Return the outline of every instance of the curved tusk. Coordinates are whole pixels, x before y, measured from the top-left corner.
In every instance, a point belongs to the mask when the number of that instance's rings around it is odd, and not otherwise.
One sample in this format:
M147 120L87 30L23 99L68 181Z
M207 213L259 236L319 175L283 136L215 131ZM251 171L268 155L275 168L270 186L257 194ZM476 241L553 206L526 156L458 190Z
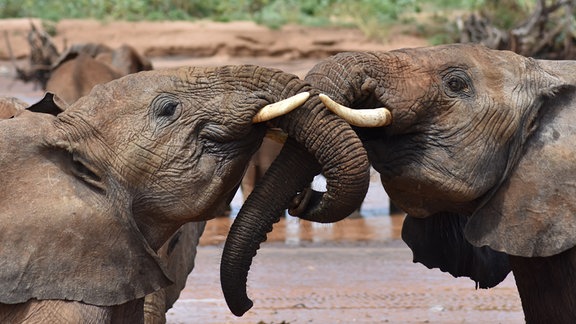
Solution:
M361 127L382 127L390 124L392 120L391 112L385 108L363 109L352 109L337 103L326 95L320 93L319 98L329 110L336 114L345 120L351 125Z
M291 111L300 106L309 98L310 94L309 92L303 92L289 98L267 105L260 110L252 119L253 123L259 123L264 122L283 115Z

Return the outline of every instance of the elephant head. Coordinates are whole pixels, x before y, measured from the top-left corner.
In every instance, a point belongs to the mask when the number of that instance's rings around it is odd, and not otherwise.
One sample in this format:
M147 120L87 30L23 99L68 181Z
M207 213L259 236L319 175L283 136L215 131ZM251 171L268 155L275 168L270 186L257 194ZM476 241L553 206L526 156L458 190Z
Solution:
M314 67L304 79L338 103L354 109L386 107L392 113L392 123L386 127L353 127L363 142L373 166L380 173L382 182L392 201L408 213L403 230L403 238L413 250L415 259L431 267L438 267L455 275L471 276L483 287L490 287L501 281L509 271L507 256L494 250L517 256L532 257L557 254L576 245L574 166L576 132L572 120L576 114L576 62L535 60L506 51L491 50L479 45L454 44L434 47L395 50L388 52L342 53L325 60Z
M121 75L125 75L142 71L152 70L153 68L152 64L149 59L142 55L134 48L128 44L124 44L119 47L114 49L104 44L98 43L79 43L73 45L62 54L57 60L53 62L52 66L56 67L68 60L72 59L78 55L85 54L113 68Z
M306 162L313 155L314 163L284 174L283 178L307 178L322 168L331 183L348 183L361 191L368 187L368 162L365 154L346 155L349 146L361 148L360 140L343 135L352 129L338 117L327 118L312 88L294 75L275 70L252 66L227 66L216 68L184 68L133 74L96 87L90 93L56 115L26 111L13 118L0 121L0 181L3 185L0 191L2 234L0 238L0 303L13 304L33 299L73 300L101 306L116 305L139 298L169 284L170 280L155 252L183 223L211 219L222 204L228 204L236 190L252 153L257 149L267 129L266 120L273 126L282 128L298 144L290 157L296 160L299 153ZM363 193L354 197L332 185L319 201L311 200L309 212L312 218L333 215L340 217L361 202ZM267 108L284 99L295 96L291 108L301 105L311 95L316 98L311 106L306 105L281 118L276 114L269 115ZM269 196L292 197L303 188L281 184L265 194ZM58 111L58 102L47 98L31 111ZM310 127L319 123L338 132L325 140L323 127ZM277 206L274 197L266 207L274 211L287 206ZM351 182L347 170L353 168L356 180ZM358 165L364 165L363 172L357 172Z

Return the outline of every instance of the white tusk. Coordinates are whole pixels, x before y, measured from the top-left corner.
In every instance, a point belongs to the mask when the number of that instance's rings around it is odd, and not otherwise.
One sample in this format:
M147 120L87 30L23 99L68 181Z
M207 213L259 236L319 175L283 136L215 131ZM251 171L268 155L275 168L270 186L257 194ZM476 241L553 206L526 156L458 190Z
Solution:
M319 98L329 110L336 114L345 120L351 125L361 127L382 127L390 124L392 120L391 112L385 108L363 109L352 109L337 103L326 95L320 93Z
M267 105L260 110L252 119L253 123L259 123L264 122L283 115L289 112L302 105L310 96L309 92L303 92L289 98Z

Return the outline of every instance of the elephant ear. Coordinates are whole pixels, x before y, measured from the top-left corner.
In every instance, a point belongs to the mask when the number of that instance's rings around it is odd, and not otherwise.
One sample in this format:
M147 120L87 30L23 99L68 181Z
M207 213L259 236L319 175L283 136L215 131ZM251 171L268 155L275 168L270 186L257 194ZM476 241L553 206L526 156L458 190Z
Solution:
M426 218L418 218L406 216L402 230L402 238L413 252L413 261L421 263L431 269L435 267L456 277L468 277L475 281L478 288L490 288L495 286L505 279L510 271L507 255L493 250L487 247L476 247L470 244L464 237L464 228L468 218L457 214L445 213L439 213Z
M45 113L50 114L55 116L67 109L68 105L65 101L53 93L47 92L43 98L38 102L34 104L26 109L33 112Z
M510 175L489 200L474 213L465 230L467 239L476 246L489 246L494 249L513 255L527 257L543 257L557 254L576 245L576 129L575 125L576 115L576 92L574 86L568 86L561 89L553 96L545 100L540 110L539 125L533 134L527 139L522 156Z
M105 199L93 188L88 186L70 172L72 159L65 149L50 150L50 143L57 140L53 125L54 117L28 113L0 126L0 177L0 274L0 304L11 304L22 303L32 299L43 300L47 299L72 300L102 306L118 305L142 297L172 283L162 262L146 242L130 213L131 205L127 199L109 197Z

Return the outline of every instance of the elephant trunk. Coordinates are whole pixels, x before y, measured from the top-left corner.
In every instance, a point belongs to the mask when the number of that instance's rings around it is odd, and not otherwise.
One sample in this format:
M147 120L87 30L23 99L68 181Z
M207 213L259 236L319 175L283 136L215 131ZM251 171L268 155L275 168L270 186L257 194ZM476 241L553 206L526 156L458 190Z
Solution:
M312 109L303 109L294 111L294 113L279 120L278 126L283 129L309 152L314 158L321 167L327 183L327 189L325 193L314 192L312 198L305 209L294 215L307 220L324 223L329 223L341 220L353 212L362 202L368 189L370 173L370 165L362 143L349 125L340 118L327 110L316 94L306 103ZM286 168L285 173L279 175L294 174L302 174L309 178L306 183L310 183L314 175L318 174L318 170L312 167L312 163L305 160L306 164L295 167L285 163L280 166ZM297 154L288 147L286 154ZM299 158L303 158L304 153L298 153ZM312 170L313 174L305 173L304 169L310 172ZM285 160L288 156L282 156Z
M297 189L290 191L284 189L291 188L304 188L320 170L320 167L313 157L291 138L286 141L283 149L278 158L267 171L266 178L275 180L267 181L261 181L254 189L244 204L231 227L225 244L221 262L221 283L224 295L229 308L235 316L241 316L252 307L253 303L248 297L246 291L247 275L254 257L262 242L266 240L266 234L272 230L273 224L279 221L281 214L285 209ZM296 176L288 177L280 189L275 186L285 174L282 167L278 168L278 162L282 159L285 164L303 171ZM301 154L285 154L289 151L294 152L301 151Z
M261 242L266 241L266 234L272 230L272 225L279 220L279 216L290 204L292 198L312 181L314 176L321 170L327 181L327 191L323 193L316 193L307 208L298 217L320 222L332 222L342 219L350 214L360 205L366 194L369 183L369 163L362 144L348 124L328 111L321 103L316 91L304 106L277 120L277 125L287 132L290 137L280 154L244 204L231 228L225 244L221 265L221 282L224 295L230 309L237 317L242 315L254 305L246 293L246 285L249 268Z

